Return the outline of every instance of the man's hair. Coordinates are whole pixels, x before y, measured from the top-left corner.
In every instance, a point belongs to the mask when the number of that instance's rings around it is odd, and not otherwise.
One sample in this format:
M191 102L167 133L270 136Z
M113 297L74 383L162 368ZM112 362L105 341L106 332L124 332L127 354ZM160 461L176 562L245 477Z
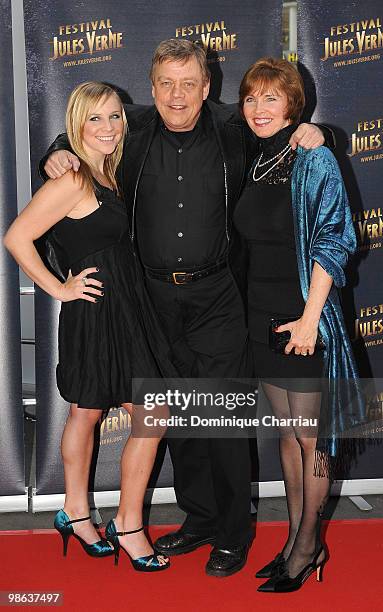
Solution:
M301 117L305 104L304 88L302 79L297 69L290 63L286 60L272 57L267 57L259 60L248 69L243 78L239 90L239 106L242 113L245 99L250 93L256 89L262 94L268 89L285 93L287 97L286 119L290 119L292 123L297 123Z
M83 186L91 192L93 188L92 175L92 163L85 150L83 144L83 133L84 125L88 118L90 113L100 102L104 102L112 96L117 97L117 102L120 106L124 128L123 136L113 153L106 155L104 165L104 172L109 182L117 189L117 185L115 177L116 170L122 155L125 134L127 129L127 124L121 101L115 90L110 86L101 82L85 82L77 86L70 95L68 102L66 114L66 126L68 137L72 150L80 158L81 163L78 174Z
M181 63L187 62L190 58L195 57L201 69L204 81L207 82L210 80L210 71L207 64L206 53L202 46L198 43L189 40L172 38L161 42L156 49L152 61L150 76L152 83L154 82L154 73L156 66L166 61L177 61Z

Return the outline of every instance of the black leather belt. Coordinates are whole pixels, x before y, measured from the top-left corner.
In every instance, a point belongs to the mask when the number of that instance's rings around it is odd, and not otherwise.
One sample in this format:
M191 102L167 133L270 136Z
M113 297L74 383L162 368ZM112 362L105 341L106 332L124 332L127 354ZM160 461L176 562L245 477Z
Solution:
M216 273L228 266L226 261L222 261L197 270L192 270L183 272L179 271L173 272L165 270L161 270L145 267L145 275L149 278L166 282L178 285L182 285L199 280Z

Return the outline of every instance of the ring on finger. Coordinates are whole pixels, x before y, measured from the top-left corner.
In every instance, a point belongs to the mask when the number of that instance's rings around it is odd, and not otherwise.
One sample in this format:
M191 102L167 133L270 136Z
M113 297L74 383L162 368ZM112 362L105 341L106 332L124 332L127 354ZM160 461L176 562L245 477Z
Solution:
M87 277L85 276L81 278L81 280L84 286L87 286Z

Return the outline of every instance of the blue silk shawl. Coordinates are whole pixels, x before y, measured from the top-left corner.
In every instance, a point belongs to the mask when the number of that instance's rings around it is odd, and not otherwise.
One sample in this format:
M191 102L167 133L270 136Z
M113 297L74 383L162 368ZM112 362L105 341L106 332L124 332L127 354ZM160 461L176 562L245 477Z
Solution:
M324 352L324 377L329 379L329 388L327 428L330 455L335 455L337 450L337 437L351 428L365 421L365 410L359 386L357 369L343 318L338 291L346 282L344 271L349 255L356 250L356 238L346 191L336 159L329 149L323 146L311 151L298 147L292 178L292 201L298 266L302 295L306 302L308 296L313 265L315 261L333 278L333 284L323 309L319 324L319 330L323 338L326 348Z

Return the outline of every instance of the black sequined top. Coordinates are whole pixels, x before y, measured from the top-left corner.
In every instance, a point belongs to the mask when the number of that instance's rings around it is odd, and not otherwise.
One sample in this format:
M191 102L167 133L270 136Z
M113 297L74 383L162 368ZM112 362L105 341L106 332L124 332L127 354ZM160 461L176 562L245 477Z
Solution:
M301 293L297 263L291 197L291 174L297 154L289 148L284 158L277 163L278 158L263 165L285 149L296 126L288 126L271 137L261 140L261 154L255 161L234 214L234 222L242 237L247 241L249 253L248 286L249 331L251 339L268 344L268 330L271 317L298 316L302 314L305 305Z

